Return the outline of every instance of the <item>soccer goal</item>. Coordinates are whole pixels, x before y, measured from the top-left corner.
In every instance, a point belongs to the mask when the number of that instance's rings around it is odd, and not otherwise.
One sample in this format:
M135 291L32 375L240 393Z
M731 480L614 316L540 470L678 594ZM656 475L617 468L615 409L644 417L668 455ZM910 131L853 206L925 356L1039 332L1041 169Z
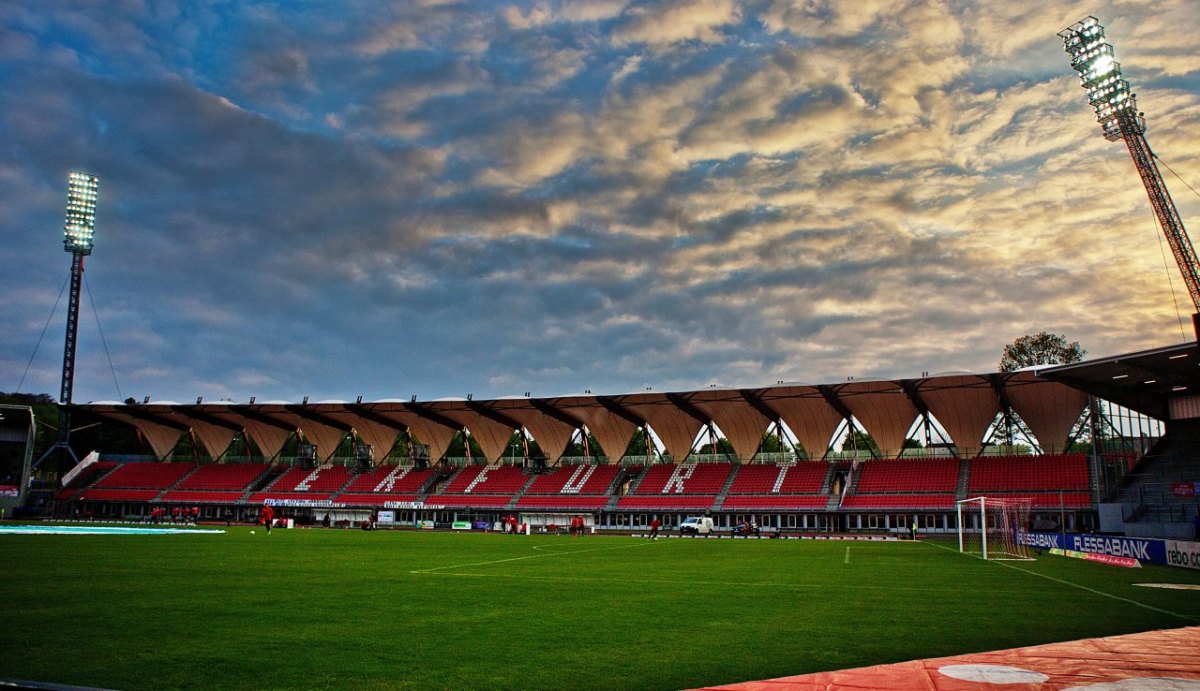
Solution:
M957 501L958 537L960 552L995 560L1032 560L1031 548L1020 539L1027 528L1030 514L1030 500L989 497L977 497Z

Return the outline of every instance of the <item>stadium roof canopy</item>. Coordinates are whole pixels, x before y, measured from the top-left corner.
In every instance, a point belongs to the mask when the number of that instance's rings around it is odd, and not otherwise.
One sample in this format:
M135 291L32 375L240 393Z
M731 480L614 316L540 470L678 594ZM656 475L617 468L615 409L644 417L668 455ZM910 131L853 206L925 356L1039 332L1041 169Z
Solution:
M34 418L32 408L27 406L0 404L0 441L19 441L24 444L25 436L32 427Z
M1090 394L1163 421L1200 417L1200 347L1193 342L1047 368L1039 371L1039 376L1062 383Z
M166 458L185 434L192 433L215 458L223 454L238 433L249 437L267 459L278 457L288 439L298 432L317 447L317 458L329 459L349 432L384 455L406 429L429 449L430 459L442 459L456 434L468 429L490 463L500 461L514 432L523 428L537 441L551 464L561 458L573 434L585 426L613 462L617 461L639 428L648 426L674 460L685 460L702 429L714 424L729 441L740 459L751 460L772 423L783 422L813 459L824 456L843 421L849 419L872 436L884 457L897 457L914 423L932 418L963 457L977 455L994 420L1005 409L1023 419L1046 453L1064 450L1072 428L1088 402L1086 393L1026 371L1011 373L949 374L902 380L855 380L828 385L782 384L763 388L733 389L713 388L680 392L643 392L620 395L574 395L542 398L506 397L492 400L446 399L425 402L411 401L234 404L229 402L184 404L170 402L133 404L106 402L71 406L80 414L136 427L160 458Z

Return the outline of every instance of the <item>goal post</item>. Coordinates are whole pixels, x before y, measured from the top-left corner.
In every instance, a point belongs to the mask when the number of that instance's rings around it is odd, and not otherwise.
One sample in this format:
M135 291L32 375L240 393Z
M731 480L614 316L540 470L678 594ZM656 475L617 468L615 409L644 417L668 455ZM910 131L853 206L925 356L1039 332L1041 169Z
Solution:
M1031 548L1021 539L1027 529L1030 515L1030 501L1026 499L1003 498L982 496L956 501L959 551L985 559L1002 560L1032 560Z

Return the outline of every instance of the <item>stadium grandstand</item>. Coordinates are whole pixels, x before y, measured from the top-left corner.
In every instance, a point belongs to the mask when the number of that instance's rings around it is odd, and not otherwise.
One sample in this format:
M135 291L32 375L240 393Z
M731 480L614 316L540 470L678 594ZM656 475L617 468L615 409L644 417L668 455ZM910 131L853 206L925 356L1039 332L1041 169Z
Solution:
M1191 420L1200 414L1195 395L1195 344L1034 372L950 374L900 380L854 380L832 385L780 384L763 388L482 400L285 403L95 403L71 406L77 418L135 428L151 453L135 457L99 454L52 495L50 514L143 518L156 506L195 505L206 519L252 518L265 502L298 521L357 520L378 510L392 510L398 524L492 521L515 512L529 517L586 514L599 531L641 529L656 515L670 529L689 515L711 515L719 529L750 521L781 532L896 533L916 523L925 534L953 532L956 500L984 495L1029 500L1039 527L1083 531L1131 525L1134 533L1168 533L1187 522L1196 500L1171 493L1172 486L1192 479L1200 439ZM1156 372L1164 362L1166 389L1151 395L1142 387L1111 387L1117 367L1139 367ZM466 456L449 455L456 439ZM193 440L181 459L182 439Z
M30 483L34 441L36 435L34 415L31 407L5 404L0 404L0 517L13 515L15 509L21 506L24 499L23 491Z

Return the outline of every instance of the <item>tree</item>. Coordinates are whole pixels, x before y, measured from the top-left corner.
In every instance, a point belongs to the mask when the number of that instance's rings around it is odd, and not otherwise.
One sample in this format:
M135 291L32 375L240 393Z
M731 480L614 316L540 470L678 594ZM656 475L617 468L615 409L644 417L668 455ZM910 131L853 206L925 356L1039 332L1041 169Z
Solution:
M587 450L589 453L585 455L585 447L582 441L578 438L573 437L572 441L567 446L563 455L569 457L583 457L587 455L593 458L605 456L604 452L595 436L588 430L587 437Z
M654 454L647 449L651 448L647 445L647 434L644 428L639 428L634 434L625 450L624 456L635 456L639 457L652 455Z
M505 455L511 462L519 458L523 460L527 457L541 465L545 465L546 457L536 439L525 436L523 430L515 430L505 447Z
M226 459L242 459L251 460L257 458L262 459L262 453L253 446L252 441L244 432L238 432L233 435L228 448L213 452L216 453L224 453Z
M1019 337L1011 344L1005 346L998 366L1000 372L1009 372L1031 366L1074 363L1081 361L1087 352L1077 341L1068 342L1065 336L1043 332Z
M879 457L880 452L877 444L871 435L863 431L857 429L848 430L840 449L845 452L857 451L860 455L870 457L870 456Z
M473 462L478 464L487 460L480 446L473 436L468 435L463 431L457 431L449 444L444 457L449 458L463 458L467 457L467 448L469 443L470 449L470 456Z
M1019 337L1011 344L1005 346L997 368L1002 372L1010 372L1030 366L1062 364L1068 364L1082 361L1087 352L1077 341L1068 341L1064 335L1052 334L1043 331L1036 334ZM1032 435L1026 424L1005 410L1002 414L1003 440L1007 446L1012 446L1018 433L1032 440Z
M697 451L697 455L723 455L736 458L737 454L731 442L726 437L718 437L716 441L716 448L714 451L712 443L707 443L701 446Z
M798 454L788 447L777 428L770 428L763 433L758 451L761 454L782 454L790 460L797 458Z

